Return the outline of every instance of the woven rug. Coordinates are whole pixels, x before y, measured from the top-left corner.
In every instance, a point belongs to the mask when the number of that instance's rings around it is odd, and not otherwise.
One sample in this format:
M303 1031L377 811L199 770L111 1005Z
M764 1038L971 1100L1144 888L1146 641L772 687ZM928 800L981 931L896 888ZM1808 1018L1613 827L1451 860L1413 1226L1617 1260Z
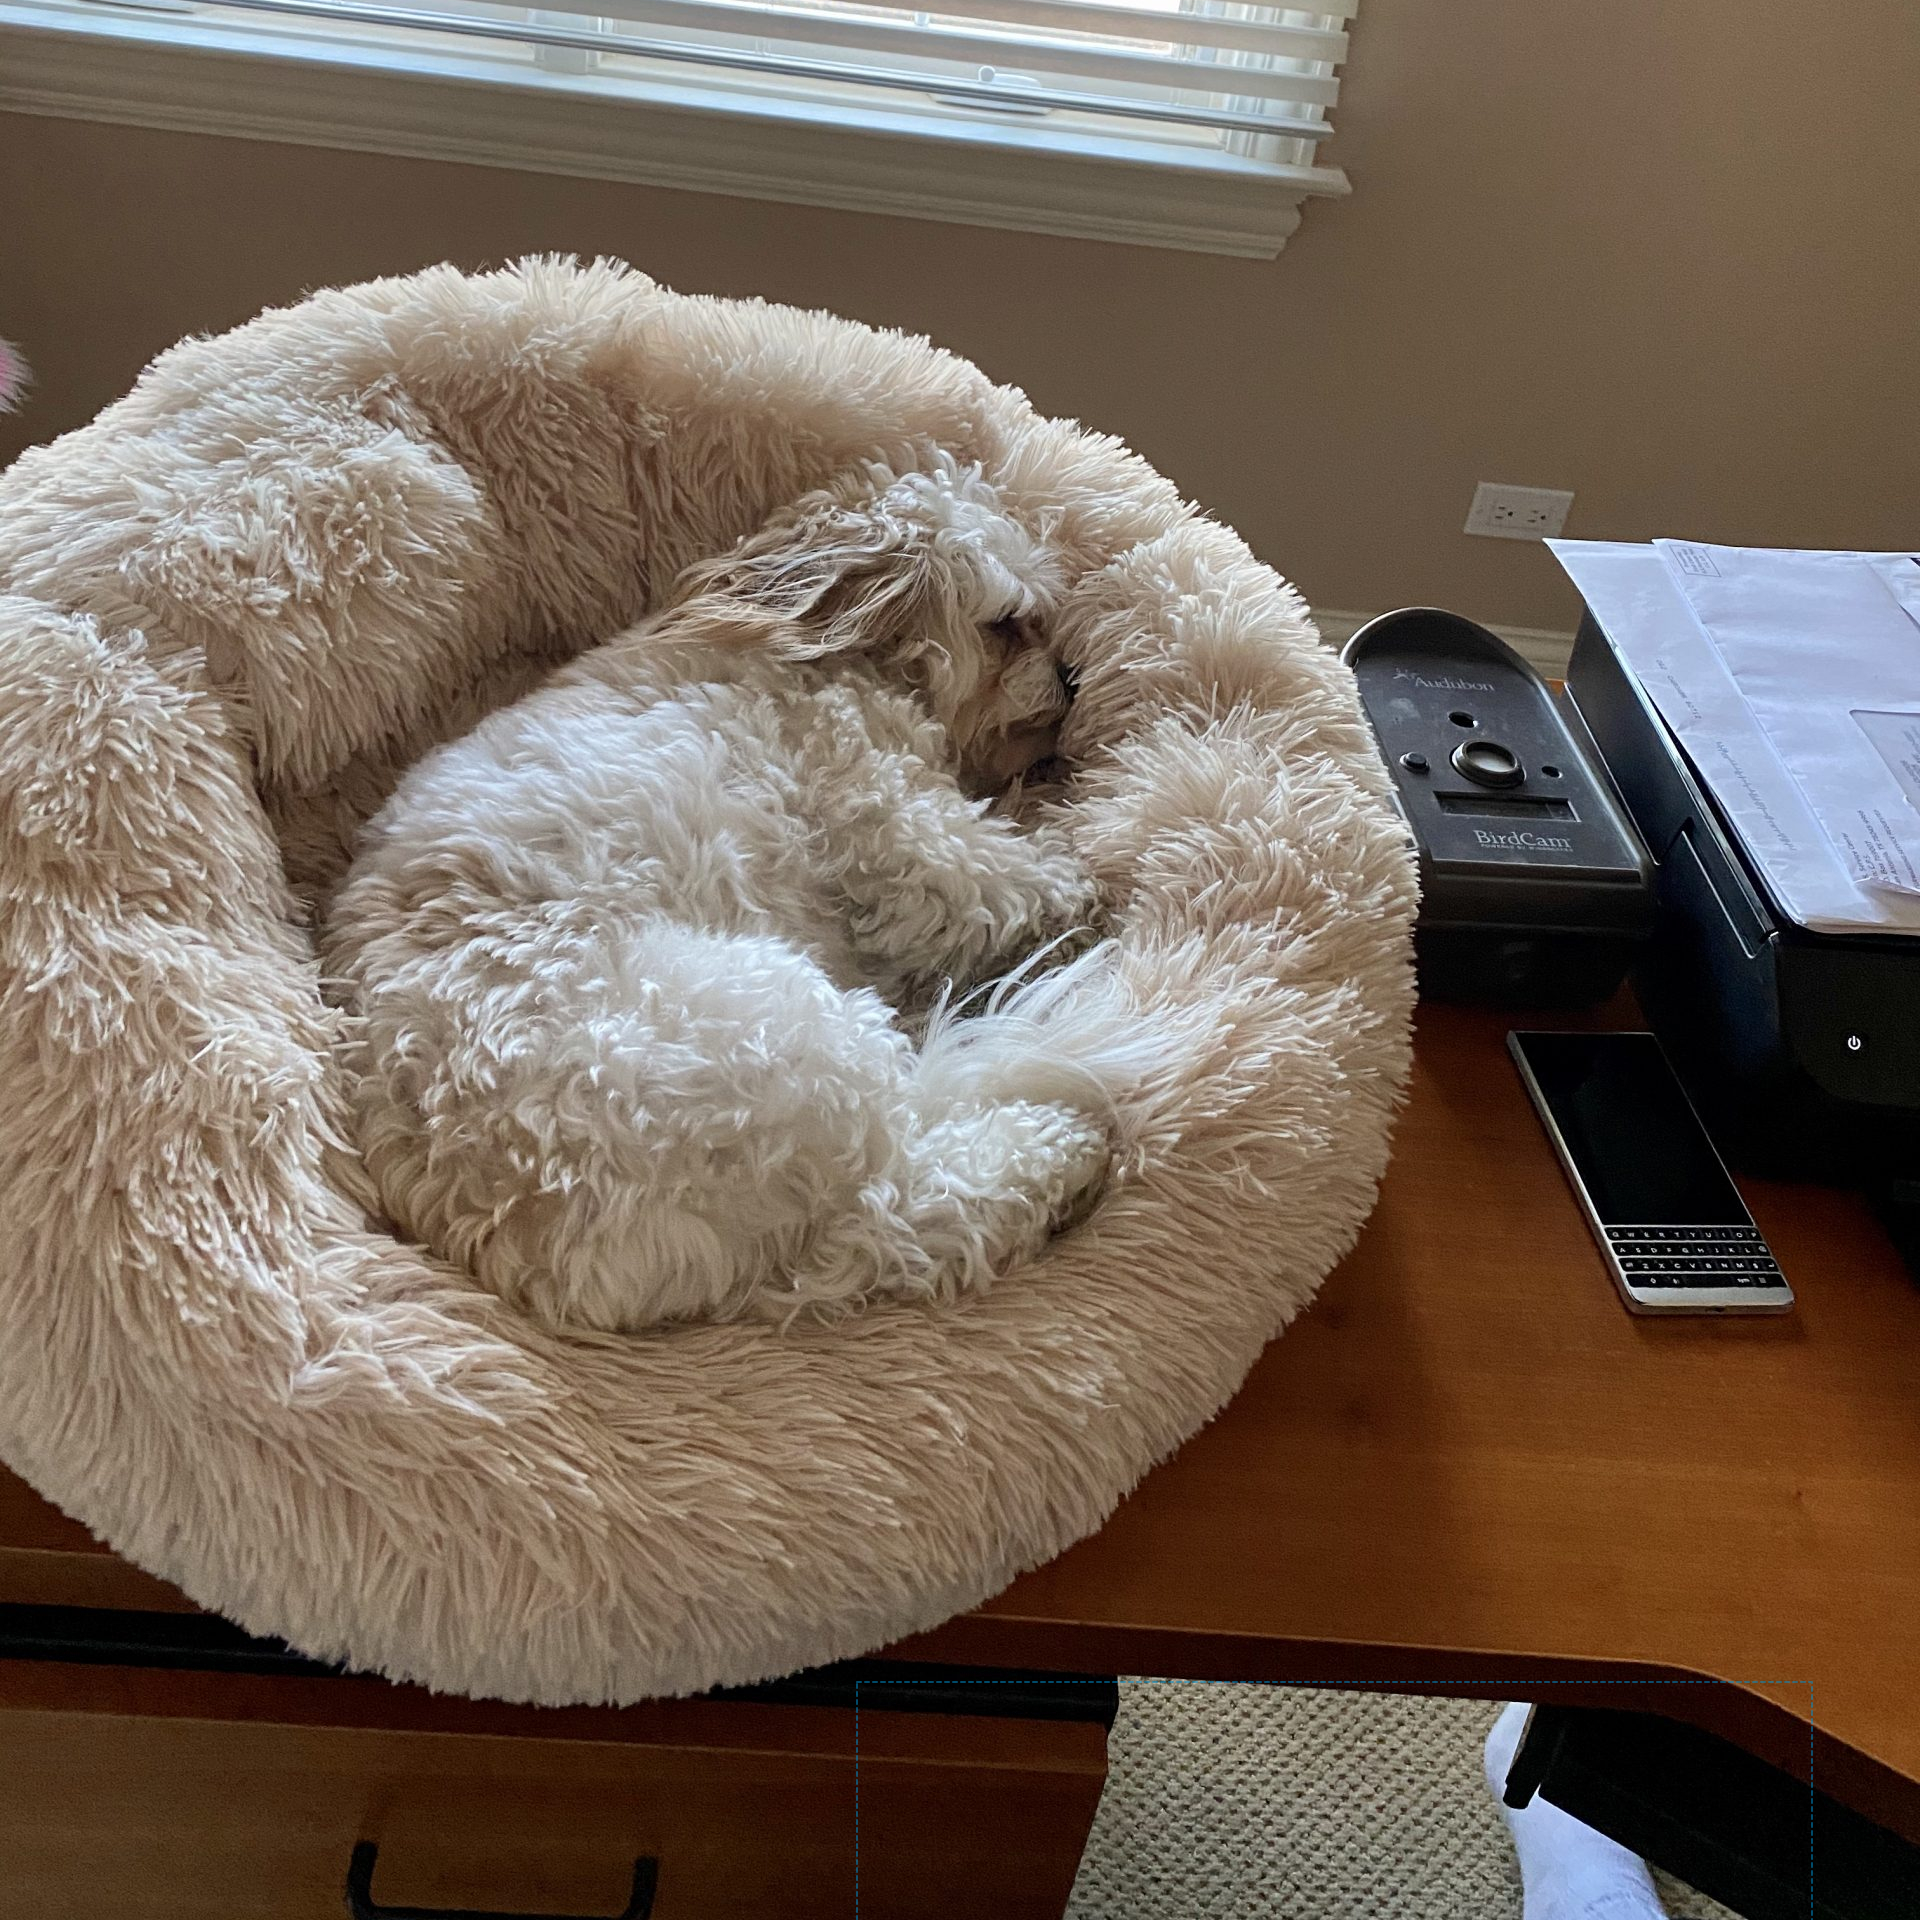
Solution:
M1071 1903L1071 1920L1521 1920L1520 1882L1502 1820L1484 1783L1481 1749L1497 1708L1488 1703L1248 1685L1122 1680L1120 1713L1110 1743L1110 1776ZM1723 1907L1656 1875L1673 1920L1734 1920Z

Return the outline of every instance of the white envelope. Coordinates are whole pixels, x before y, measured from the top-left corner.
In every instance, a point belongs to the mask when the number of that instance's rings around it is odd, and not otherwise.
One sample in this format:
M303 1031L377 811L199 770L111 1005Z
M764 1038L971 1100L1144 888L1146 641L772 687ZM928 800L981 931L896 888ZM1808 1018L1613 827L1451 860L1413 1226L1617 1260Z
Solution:
M1909 556L1721 547L1664 540L1655 543L1675 584L1728 669L1751 712L1853 879L1868 891L1920 896L1920 817L1898 768L1902 715L1920 729L1920 625L1897 590L1897 568L1920 572Z
M1833 847L1660 555L1651 544L1555 540L1549 544L1675 734L1779 907L1791 919L1815 931L1920 930L1920 898L1861 886Z

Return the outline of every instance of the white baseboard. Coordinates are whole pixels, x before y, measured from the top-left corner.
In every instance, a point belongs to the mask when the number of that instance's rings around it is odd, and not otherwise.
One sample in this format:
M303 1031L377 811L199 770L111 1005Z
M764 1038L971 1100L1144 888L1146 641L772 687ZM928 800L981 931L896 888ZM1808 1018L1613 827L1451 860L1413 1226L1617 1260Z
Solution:
M1545 677L1564 678L1575 637L1571 632L1483 623ZM1311 611L1325 641L1339 648L1375 614L1317 607Z

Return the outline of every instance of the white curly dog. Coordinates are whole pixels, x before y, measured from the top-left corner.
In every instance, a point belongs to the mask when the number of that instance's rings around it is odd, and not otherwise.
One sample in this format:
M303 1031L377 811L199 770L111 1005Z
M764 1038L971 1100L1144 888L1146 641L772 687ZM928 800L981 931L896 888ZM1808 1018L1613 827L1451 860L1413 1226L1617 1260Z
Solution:
M1110 1165L1101 1046L1051 1046L1043 1006L1104 958L1100 948L959 1018L947 994L1012 971L1092 922L1095 891L1055 826L1021 826L990 799L1052 755L1071 691L1042 637L1059 587L1057 560L1007 514L976 472L949 464L808 497L729 554L686 575L669 609L593 650L416 767L369 826L330 915L325 952L354 1020L353 1071L359 1143L384 1204L402 1227L526 1311L552 1323L628 1331L671 1320L841 1311L875 1295L948 1298L1032 1254L1090 1203ZM896 1014L927 1013L918 1045Z

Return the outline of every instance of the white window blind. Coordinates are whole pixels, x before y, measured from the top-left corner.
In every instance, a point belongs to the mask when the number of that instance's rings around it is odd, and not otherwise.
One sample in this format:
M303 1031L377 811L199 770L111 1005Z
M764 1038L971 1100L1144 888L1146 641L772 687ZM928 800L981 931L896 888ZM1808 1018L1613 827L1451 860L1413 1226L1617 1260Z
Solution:
M947 0L936 10L844 0L589 0L534 9L469 0L220 0L210 6L158 0L161 6L207 18L277 22L422 49L485 45L553 71L643 81L649 69L683 85L704 79L737 95L742 87L820 102L876 103L1006 125L1037 124L1160 151L1210 149L1289 169L1315 169L1315 148L1329 133L1355 0L1327 9L1279 8L1225 0Z

